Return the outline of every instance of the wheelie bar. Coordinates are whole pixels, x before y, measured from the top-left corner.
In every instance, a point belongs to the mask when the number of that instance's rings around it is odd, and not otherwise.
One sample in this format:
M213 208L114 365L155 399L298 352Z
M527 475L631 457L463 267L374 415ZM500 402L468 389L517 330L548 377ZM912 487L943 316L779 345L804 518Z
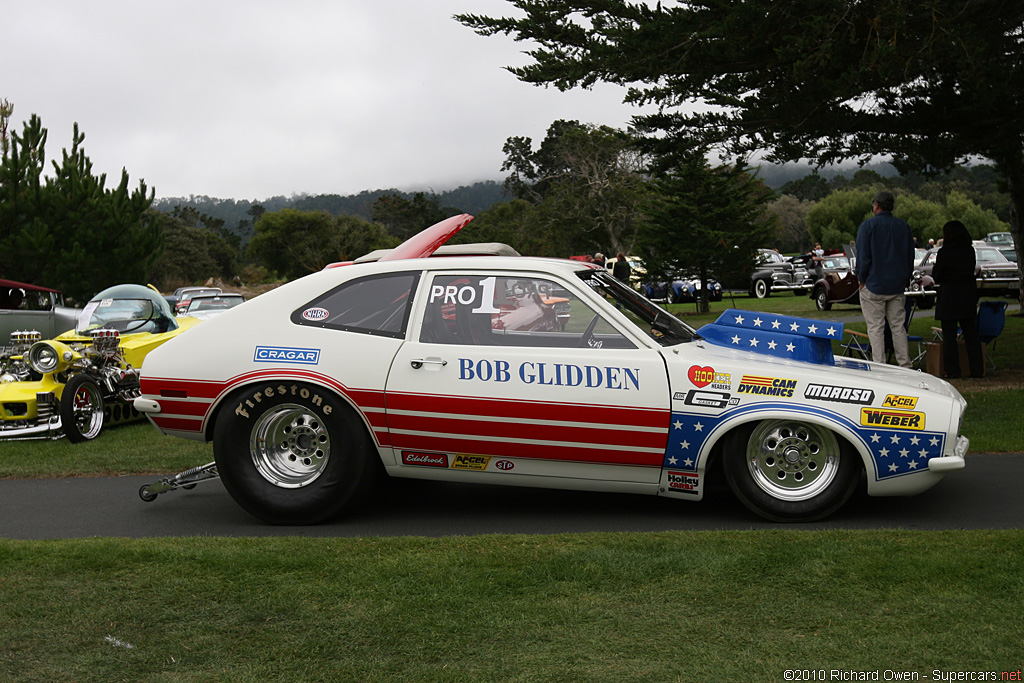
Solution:
M139 497L146 502L153 502L159 494L182 488L189 489L194 488L197 483L219 477L215 461L204 465L190 469L150 484L144 485L139 489Z

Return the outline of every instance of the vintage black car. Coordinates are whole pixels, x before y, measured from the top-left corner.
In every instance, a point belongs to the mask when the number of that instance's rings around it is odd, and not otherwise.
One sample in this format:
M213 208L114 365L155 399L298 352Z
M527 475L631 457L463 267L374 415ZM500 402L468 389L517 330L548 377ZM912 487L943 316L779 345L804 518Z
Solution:
M805 256L787 257L772 249L757 249L756 265L750 279L750 295L760 299L766 298L774 291L792 291L798 295L802 295L814 285L814 278L808 269Z

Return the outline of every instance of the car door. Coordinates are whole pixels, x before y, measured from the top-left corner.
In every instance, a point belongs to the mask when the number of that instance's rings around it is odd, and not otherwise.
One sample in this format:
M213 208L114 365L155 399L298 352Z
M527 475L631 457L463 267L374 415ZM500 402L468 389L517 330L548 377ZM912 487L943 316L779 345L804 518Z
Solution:
M495 271L450 271L431 274L418 294L410 337L397 354L386 382L386 420L400 467L433 467L559 478L558 486L567 486L570 479L657 484L664 456L669 422L669 390L665 364L657 350L644 346L609 320L608 306L580 284L562 282L549 275Z

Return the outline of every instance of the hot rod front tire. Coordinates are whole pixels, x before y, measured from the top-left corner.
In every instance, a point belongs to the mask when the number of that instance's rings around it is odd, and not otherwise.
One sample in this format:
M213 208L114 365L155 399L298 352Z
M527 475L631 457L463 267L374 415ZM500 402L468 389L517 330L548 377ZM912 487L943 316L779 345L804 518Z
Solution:
M723 455L724 472L731 489L744 505L764 518L779 522L807 522L821 519L835 512L848 500L858 486L862 469L861 461L851 446L828 429L815 424L786 419L773 419L750 424L734 430L727 438Z
M79 374L71 377L64 386L59 407L62 427L69 442L79 443L96 438L101 433L104 423L104 400L99 386L92 378L85 374Z
M334 394L317 386L293 382L279 382L275 384L258 385L235 393L224 405L214 429L214 455L220 477L230 495L246 511L266 522L283 525L301 525L314 524L336 516L360 501L375 478L377 454L362 422L351 408Z

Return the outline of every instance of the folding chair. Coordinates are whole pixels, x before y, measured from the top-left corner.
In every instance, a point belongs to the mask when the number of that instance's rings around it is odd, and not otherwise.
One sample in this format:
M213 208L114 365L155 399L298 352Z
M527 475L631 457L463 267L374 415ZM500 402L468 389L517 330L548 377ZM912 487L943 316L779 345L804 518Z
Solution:
M868 335L857 330L845 330L852 336L841 345L843 349L843 356L857 357L867 360L872 360L872 353ZM908 334L908 347L912 344L916 344L916 353L911 351L911 363L913 367L917 367L925 356L924 337ZM917 297L906 297L905 310L904 329L908 330L917 306ZM886 355L887 362L892 362L894 355L894 349L891 330L886 320L884 332Z

